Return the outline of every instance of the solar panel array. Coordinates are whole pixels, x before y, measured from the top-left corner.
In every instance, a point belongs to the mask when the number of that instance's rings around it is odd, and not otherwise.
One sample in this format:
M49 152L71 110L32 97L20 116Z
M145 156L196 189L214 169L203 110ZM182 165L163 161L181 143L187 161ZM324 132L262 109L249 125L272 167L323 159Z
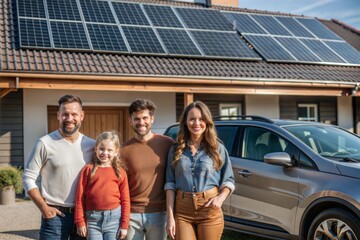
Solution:
M278 16L255 14L227 12L223 12L227 19L235 25L237 30L254 48L265 60L276 62L290 62L313 63L352 65L360 65L360 52L322 24L317 19L300 17Z
M181 56L254 60L261 60L260 56L252 49L246 43L232 27L230 23L219 10L183 8L159 5L154 5L106 0L36 0L32 1L18 0L17 4L18 8L19 24L20 47L27 48L109 52L136 54Z
M322 63L327 64L360 65L360 53L350 45L315 19L311 18L294 17L228 12L202 8L188 8L160 5L125 2L110 0L17 0L17 10L19 30L20 47L25 48L125 53L134 54L215 58L228 59L259 60L263 58L267 61L280 62Z

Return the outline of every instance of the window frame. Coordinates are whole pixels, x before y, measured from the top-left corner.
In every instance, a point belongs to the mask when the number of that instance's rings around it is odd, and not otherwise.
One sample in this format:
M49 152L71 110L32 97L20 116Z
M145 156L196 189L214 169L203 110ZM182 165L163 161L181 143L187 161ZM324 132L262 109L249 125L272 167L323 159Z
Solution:
M298 103L297 108L298 111L297 112L298 114L297 119L303 121L310 121L317 122L319 121L318 110L318 104L314 103ZM300 116L300 108L306 108L306 115L308 115L304 117ZM310 110L312 108L314 108L314 117L310 116Z

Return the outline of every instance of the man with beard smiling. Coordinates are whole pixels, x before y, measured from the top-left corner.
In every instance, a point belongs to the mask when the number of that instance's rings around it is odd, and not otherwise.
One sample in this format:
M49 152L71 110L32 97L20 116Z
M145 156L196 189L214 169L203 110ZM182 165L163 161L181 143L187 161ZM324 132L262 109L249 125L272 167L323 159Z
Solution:
M150 100L144 99L136 99L129 107L129 111L130 117L129 122L134 132L135 136L123 144L121 156L127 165L131 205L130 224L126 239L131 240L164 240L168 237L165 230L166 216L166 198L164 189L166 160L168 152L174 141L169 137L153 133L151 130L154 119L155 106Z
M41 211L42 217L40 232L40 239L82 239L76 233L76 228L74 224L74 212L76 188L80 171L86 163L90 162L94 154L94 149L95 141L79 132L79 129L84 118L84 113L82 109L82 102L79 97L71 95L65 95L58 100L59 106L57 114L57 118L59 122L59 129L48 134L40 138L35 145L25 168L23 175L23 181L24 189L39 209Z

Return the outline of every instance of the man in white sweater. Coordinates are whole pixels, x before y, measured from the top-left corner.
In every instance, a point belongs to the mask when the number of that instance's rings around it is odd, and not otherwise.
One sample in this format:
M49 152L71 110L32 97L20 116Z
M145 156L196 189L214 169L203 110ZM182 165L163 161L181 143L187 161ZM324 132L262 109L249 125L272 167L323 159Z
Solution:
M40 138L35 145L23 173L23 181L24 189L40 210L42 214L42 218L40 232L40 239L81 239L76 233L76 228L74 224L74 211L76 189L80 170L82 169L85 164L90 162L94 154L94 149L95 141L79 132L79 129L84 118L84 113L82 109L82 102L79 97L71 95L65 95L59 99L59 108L57 114L57 118L59 122L59 129Z

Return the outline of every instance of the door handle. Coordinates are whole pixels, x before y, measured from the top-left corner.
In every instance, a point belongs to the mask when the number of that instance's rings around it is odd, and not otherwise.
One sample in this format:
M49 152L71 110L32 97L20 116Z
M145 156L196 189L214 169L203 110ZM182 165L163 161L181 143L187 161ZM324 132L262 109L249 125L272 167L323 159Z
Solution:
M252 173L247 170L242 170L238 171L238 174L242 176L243 177L247 177L251 175L251 174Z

